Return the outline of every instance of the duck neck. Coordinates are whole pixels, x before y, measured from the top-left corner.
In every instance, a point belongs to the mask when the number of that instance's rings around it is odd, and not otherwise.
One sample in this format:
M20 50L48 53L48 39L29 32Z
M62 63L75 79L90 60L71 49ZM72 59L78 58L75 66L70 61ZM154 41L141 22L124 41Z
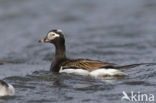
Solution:
M59 59L67 57L66 56L66 51L65 44L61 44L60 46L60 44L56 44L55 47L56 48L55 53L55 59Z
M55 45L55 49L56 47L55 53L55 57L52 64L51 65L50 71L53 72L59 72L60 68L61 68L61 64L64 59L66 59L66 54L65 43L60 44L60 43L56 44Z

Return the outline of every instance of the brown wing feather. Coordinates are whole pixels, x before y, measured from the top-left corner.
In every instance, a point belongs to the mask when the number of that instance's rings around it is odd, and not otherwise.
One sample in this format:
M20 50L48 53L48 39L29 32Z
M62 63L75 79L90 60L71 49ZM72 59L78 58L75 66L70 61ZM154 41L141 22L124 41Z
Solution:
M74 68L79 69L77 68L87 69L88 71L92 71L98 69L98 68L107 67L108 68L109 67L113 67L114 65L114 64L103 62L95 60L83 59L79 59L75 60L65 60L67 61L62 64L63 69L70 68Z

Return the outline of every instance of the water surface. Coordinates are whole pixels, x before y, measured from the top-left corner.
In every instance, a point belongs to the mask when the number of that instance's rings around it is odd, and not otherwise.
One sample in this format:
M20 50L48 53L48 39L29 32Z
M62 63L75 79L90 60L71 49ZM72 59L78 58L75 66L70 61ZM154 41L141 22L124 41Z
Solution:
M115 1L107 0L98 0L94 1L88 0L63 0L65 1L57 0L16 0L0 0L0 61L2 61L6 64L0 66L0 78L14 85L16 89L16 93L14 97L9 97L1 98L7 103L49 103L53 102L62 103L82 103L80 102L89 103L121 103L122 91L129 93L132 91L156 95L156 70L156 66L141 66L124 71L129 75L124 78L117 78L107 81L103 81L88 77L77 76L70 74L66 74L50 73L49 70L50 64L54 54L54 47L49 44L39 44L38 40L45 36L50 29L62 29L66 38L67 52L67 56L74 58L87 58L115 63L121 65L136 63L155 62L156 60L156 28L155 30L156 22L156 0L119 0Z

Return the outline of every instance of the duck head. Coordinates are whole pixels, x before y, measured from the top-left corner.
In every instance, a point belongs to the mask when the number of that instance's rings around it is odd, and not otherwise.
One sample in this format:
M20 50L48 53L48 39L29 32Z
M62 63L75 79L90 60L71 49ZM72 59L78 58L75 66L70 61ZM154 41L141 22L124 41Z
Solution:
M55 45L59 43L60 44L64 44L65 42L64 36L63 35L62 30L56 29L52 30L50 30L47 34L45 38L43 38L40 40L39 41L39 42L44 43L51 43Z
M46 37L40 40L39 42L44 43L49 43L54 44L54 45L56 49L55 56L57 57L55 59L61 58L65 58L66 56L66 52L65 41L62 31L57 29L55 29L50 31L49 31L46 36Z

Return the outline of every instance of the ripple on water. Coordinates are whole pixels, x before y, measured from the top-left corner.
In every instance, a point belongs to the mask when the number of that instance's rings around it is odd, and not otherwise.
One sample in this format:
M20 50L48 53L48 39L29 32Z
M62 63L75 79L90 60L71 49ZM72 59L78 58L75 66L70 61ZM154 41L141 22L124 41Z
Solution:
M0 78L15 86L16 92L15 97L4 97L4 100L9 103L36 103L41 102L46 103L57 102L70 103L68 102L77 103L85 102L106 103L120 103L123 89L129 93L132 91L148 93L156 93L155 86L156 88L156 71L155 66L142 66L123 71L128 75L123 78L109 78L102 80L98 80L94 78L73 75L69 74L49 73L49 69L50 63L53 58L54 48L46 44L39 44L38 41L41 37L44 37L47 31L53 28L59 28L63 29L66 38L67 50L68 55L72 58L77 57L89 58L93 59L102 60L123 65L128 64L146 62L150 61L155 62L156 53L154 52L156 47L155 44L156 33L155 24L155 14L156 0L147 1L143 0L142 1L136 0L118 0L114 1L110 0L68 0L63 1L59 0L54 1L48 0L23 0L0 0L0 60L6 64L0 66Z

